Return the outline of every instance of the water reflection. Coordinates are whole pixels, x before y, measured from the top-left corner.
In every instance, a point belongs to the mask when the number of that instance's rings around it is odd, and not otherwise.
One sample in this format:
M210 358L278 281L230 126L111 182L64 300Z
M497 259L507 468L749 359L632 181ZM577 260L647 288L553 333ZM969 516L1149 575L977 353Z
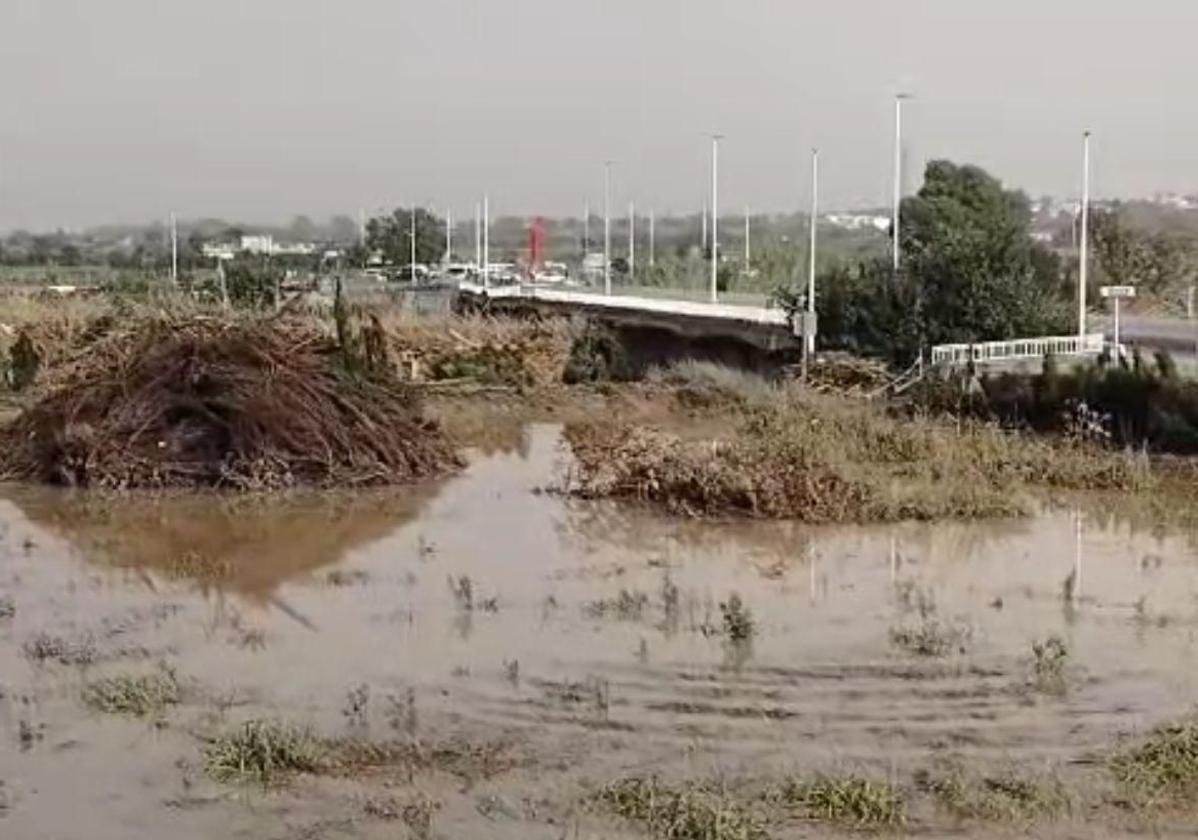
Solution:
M20 514L51 537L65 540L87 563L106 568L131 571L151 589L180 581L192 584L203 593L234 593L253 602L278 604L276 592L284 583L337 564L352 550L375 542L418 518L441 487L434 484L397 492L354 494L313 493L282 497L236 497L213 494L113 497L21 487L7 487L0 490L0 522Z

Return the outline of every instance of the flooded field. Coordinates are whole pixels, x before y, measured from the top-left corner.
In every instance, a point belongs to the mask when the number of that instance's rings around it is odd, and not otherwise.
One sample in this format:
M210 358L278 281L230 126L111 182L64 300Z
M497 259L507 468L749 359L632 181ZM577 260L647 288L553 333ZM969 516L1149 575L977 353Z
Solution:
M112 501L14 486L0 488L0 838L606 837L642 834L595 804L596 790L627 776L720 781L859 772L913 790L917 780L948 760L969 771L1050 775L1072 786L1073 807L1037 831L1080 837L1139 824L1115 810L1094 821L1107 780L1102 763L1119 738L1188 712L1197 689L1198 565L1190 535L1119 516L1118 505L1092 501L1006 522L822 528L776 523L701 524L634 508L572 501L547 491L568 466L557 426L528 427L518 448L476 455L461 475L413 491L359 496L308 496L273 502L204 496ZM355 753L333 772L300 774L283 786L217 781L211 772L215 739L254 718L303 726ZM96 681L126 675L167 677L174 689L143 716L107 713L96 699ZM907 831L929 835L1012 830L954 816L914 800ZM810 837L826 828L802 819L771 834Z

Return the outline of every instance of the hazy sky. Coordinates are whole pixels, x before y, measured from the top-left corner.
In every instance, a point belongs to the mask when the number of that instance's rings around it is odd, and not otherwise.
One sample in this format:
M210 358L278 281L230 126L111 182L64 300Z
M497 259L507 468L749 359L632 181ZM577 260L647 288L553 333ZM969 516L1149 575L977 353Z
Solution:
M1078 192L1081 132L1095 131L1095 190L1102 195L1198 190L1198 1L1185 0L436 0L0 0L0 229L148 220L169 212L281 223L300 211L317 216L403 202L431 203L465 216L485 189L496 213L579 213L585 198L600 207L603 159L616 158L615 204L677 212L699 207L708 189L708 131L723 132L721 206L790 210L808 201L807 154L813 144L822 148L822 190L828 205L884 204L891 188L892 93L907 88L918 95L907 111L910 165L939 155L978 163L1034 194Z

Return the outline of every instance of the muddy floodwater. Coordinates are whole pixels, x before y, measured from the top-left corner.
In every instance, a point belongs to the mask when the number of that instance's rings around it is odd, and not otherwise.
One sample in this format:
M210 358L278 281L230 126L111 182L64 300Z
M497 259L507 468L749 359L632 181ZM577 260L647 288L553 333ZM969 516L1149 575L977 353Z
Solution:
M546 490L567 466L557 427L531 426L516 449L474 457L463 474L405 493L236 501L209 496L114 501L12 486L0 488L0 838L284 838L432 836L454 838L636 836L637 830L584 805L596 787L632 774L678 778L849 771L906 779L941 755L984 766L1055 770L1094 761L1120 737L1187 712L1197 695L1198 565L1190 535L1122 516L1117 503L1081 501L1026 520L821 529L783 523L696 524L637 508L571 501ZM278 788L216 782L204 772L206 739L252 717L296 722L330 737L403 738L485 752L493 757L395 773L384 767L342 774L301 776ZM123 672L145 673L172 668L181 688L177 704L144 718L105 714L82 702L88 681ZM1032 644L1054 635L1068 648L1061 692L1037 691L1032 682ZM951 630L951 649L925 657L893 637L932 621ZM752 618L747 639L731 640L723 610L735 592ZM434 804L423 830L388 805L417 795ZM952 833L933 821L911 830Z

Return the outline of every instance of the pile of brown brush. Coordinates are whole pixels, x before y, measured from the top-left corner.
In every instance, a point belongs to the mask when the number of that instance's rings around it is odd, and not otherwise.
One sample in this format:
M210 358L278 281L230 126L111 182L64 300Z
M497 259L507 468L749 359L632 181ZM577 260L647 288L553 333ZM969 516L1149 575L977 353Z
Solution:
M416 396L402 384L348 373L336 342L315 324L292 320L193 318L148 320L106 336L91 354L72 358L48 376L39 399L0 433L0 478L105 488L219 487L252 490L298 486L345 487L403 483L444 472L458 462L438 427L422 418Z

